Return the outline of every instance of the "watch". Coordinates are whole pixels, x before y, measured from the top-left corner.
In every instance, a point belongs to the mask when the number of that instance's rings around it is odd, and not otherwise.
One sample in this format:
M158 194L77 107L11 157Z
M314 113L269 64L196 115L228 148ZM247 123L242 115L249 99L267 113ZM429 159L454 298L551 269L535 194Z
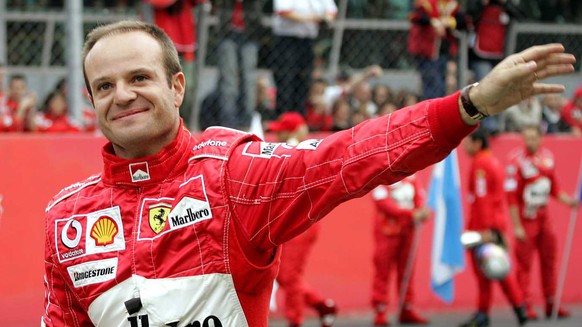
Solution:
M469 85L463 88L461 92L460 98L463 108L470 118L474 120L479 121L489 116L489 115L482 112L477 109L471 100L469 95L469 91L475 86L479 84L478 82Z

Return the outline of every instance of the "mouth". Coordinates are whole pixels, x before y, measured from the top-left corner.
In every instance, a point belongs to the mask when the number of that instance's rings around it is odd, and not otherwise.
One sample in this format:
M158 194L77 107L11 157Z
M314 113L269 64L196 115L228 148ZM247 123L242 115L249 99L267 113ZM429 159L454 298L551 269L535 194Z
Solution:
M139 108L135 109L130 109L124 110L121 112L115 115L112 119L112 121L114 121L132 116L139 114L148 110L147 108Z

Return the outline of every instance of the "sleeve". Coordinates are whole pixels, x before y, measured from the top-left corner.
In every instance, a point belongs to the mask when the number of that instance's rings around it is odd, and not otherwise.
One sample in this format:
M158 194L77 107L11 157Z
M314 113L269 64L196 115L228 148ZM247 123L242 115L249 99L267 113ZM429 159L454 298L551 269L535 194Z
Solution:
M446 157L474 127L466 125L461 119L458 107L459 91L451 96L422 102L416 105L399 110L394 113L364 122L351 129L338 132L320 140L306 140L294 147L279 143L250 142L239 145L230 155L225 172L225 192L229 198L234 217L250 241L261 249L267 249L280 244L301 233L340 204L350 199L363 196L379 184L391 184Z
M47 232L45 251L45 266L44 285L45 289L44 310L41 322L41 327L78 326L88 327L93 325L84 309L81 306L74 294L69 290L64 281L69 276L64 276L55 261L56 253L50 243L50 240L54 240L54 234L52 238Z
M508 165L506 167L506 173L504 185L504 190L507 196L508 203L510 206L514 205L518 205L519 201L519 186L522 182L520 178L519 167L518 168L517 158L513 157L509 161Z
M372 192L372 197L375 203L377 209L382 212L387 216L399 219L403 219L410 220L412 217L412 210L401 208L396 201L394 201L390 195L389 191L384 187L376 187Z

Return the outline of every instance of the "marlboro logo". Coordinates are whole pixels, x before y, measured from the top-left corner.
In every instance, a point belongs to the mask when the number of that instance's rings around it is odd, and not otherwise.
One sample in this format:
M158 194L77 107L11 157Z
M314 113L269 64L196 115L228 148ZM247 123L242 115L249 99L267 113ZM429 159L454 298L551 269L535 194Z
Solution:
M140 162L142 163L138 163L130 164L130 172L132 180L132 182L138 182L143 181L150 180L150 176L148 163L146 162Z

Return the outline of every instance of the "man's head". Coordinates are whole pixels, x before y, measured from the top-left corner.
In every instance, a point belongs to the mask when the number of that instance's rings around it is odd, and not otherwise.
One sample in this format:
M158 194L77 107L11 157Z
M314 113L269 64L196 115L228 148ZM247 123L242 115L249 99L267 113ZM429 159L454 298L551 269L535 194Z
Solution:
M463 146L469 156L473 156L482 150L489 148L489 136L487 130L480 128L482 129L478 129L464 139Z
M579 108L582 108L582 86L580 86L574 93L573 97L574 105Z
M83 53L83 64L86 83L96 114L100 129L112 143L116 155L125 158L136 158L155 154L174 140L180 124L179 107L183 101L185 82L175 47L166 34L156 26L135 21L124 21L99 27L88 34Z
M27 92L27 83L26 79L24 75L17 74L11 76L9 80L7 93L7 97L18 103L23 99Z
M523 127L521 131L524 142L528 153L533 154L537 152L541 143L542 137L542 133L539 126L535 125L528 125Z

